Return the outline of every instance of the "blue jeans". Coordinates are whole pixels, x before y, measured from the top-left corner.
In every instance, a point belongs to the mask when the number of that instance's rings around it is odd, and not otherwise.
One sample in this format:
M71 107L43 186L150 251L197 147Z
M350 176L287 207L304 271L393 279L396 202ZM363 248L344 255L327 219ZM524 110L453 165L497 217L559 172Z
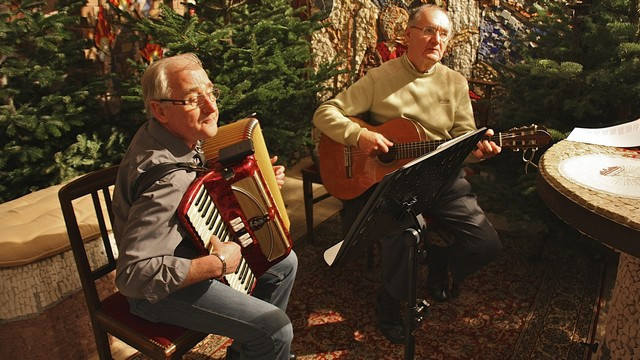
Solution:
M242 293L216 280L203 281L179 290L154 304L142 299L129 298L131 312L150 321L167 323L206 333L221 335L234 339L232 347L236 353L240 353L242 359L262 359L269 360L289 358L293 332L292 324L285 312L296 275L298 262L296 254L292 251L287 257L272 267L260 277L251 296Z

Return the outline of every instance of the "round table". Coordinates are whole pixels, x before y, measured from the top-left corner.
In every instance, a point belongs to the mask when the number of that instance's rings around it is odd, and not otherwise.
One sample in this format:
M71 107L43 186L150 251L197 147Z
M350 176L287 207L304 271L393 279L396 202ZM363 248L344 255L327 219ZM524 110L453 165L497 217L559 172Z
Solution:
M537 187L541 198L550 209L563 220L581 232L611 247L620 252L620 258L610 307L607 314L604 340L597 352L596 359L640 359L640 151L562 140L547 150L540 160ZM618 189L613 182L609 189L604 181L617 181L622 187ZM587 175L590 169L596 170L595 174ZM570 171L583 174L575 176ZM625 176L612 177L621 174Z

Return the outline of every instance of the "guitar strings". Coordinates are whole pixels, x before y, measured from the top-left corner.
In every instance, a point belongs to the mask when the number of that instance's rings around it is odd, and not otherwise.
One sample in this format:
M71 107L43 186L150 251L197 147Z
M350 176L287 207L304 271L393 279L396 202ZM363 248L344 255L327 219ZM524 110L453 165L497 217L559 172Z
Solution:
M390 148L388 153L382 153L377 155L392 154L398 153L402 151L421 150L425 149L431 150L435 150L438 146L450 140L431 140L433 141L424 141L401 143L394 145ZM506 140L521 137L523 135L519 135L507 133L508 134L500 134L481 139L486 140L494 141L499 140ZM368 154L357 148L350 146L344 151L348 151L350 155L355 156L369 156Z

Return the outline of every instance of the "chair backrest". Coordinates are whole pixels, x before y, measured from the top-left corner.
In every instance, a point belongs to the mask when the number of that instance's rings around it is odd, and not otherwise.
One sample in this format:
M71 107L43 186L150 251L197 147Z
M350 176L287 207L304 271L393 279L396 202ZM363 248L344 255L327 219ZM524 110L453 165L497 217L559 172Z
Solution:
M119 166L114 166L109 168L93 172L76 179L63 186L59 191L58 195L67 231L77 267L89 310L92 314L100 305L100 300L95 281L112 272L116 268L117 250L112 244L109 233L109 229L113 219L113 213L111 207L111 194L110 187L114 185ZM105 255L103 259L92 259L87 254L77 217L77 200L86 196L90 196L93 203L93 209L100 232L100 237Z
M178 359L208 335L168 324L154 323L130 313L128 300L116 290L110 275L116 268L117 248L112 240L109 230L113 220L111 188L115 183L119 166L108 168L90 173L70 182L61 188L58 194L63 215L72 249L83 288L94 332L99 359L112 359L108 334L113 335L153 359ZM99 227L99 238L95 237L95 223ZM83 239L82 233L93 235L88 239ZM87 211L95 213L95 217L87 216ZM93 203L93 209L86 209ZM104 291L105 286L109 293Z

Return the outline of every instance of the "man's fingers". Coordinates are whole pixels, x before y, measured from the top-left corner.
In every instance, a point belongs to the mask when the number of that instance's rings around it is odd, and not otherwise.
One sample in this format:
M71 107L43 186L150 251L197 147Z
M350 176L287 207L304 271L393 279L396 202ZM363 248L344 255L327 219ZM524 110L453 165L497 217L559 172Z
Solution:
M209 252L214 252L218 250L221 244L221 242L217 236L216 235L212 235L209 240L209 242L206 247Z

